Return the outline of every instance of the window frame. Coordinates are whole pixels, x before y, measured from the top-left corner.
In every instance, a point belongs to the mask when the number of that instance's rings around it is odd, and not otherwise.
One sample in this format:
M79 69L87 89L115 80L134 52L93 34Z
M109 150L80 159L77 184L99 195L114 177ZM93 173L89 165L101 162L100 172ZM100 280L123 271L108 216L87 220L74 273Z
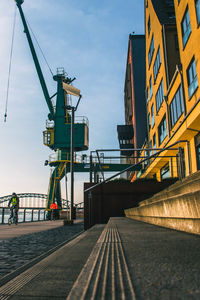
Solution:
M155 132L152 139L152 143L153 149L156 149L156 134ZM155 152L156 154L156 150L154 150Z
M155 115L154 106L154 102L151 106L151 123L153 129L155 125Z
M155 49L154 40L154 35L152 35L152 39L151 40L149 49L148 53L148 57L149 67L150 67L152 60Z
M198 87L198 81L196 67L195 57L193 56L192 60L191 60L189 65L186 71L187 77L187 79L188 89L189 98L190 100L196 91ZM192 82L191 79L190 74L192 74ZM194 71L195 69L195 73Z
M148 36L149 34L150 36L151 28L151 24L150 15L147 23Z
M147 87L146 92L146 99L148 105L150 98L149 87Z
M169 162L163 166L160 170L160 174L161 180L165 179L170 177L170 171Z
M182 37L183 49L184 49L188 41L191 34L191 24L190 20L189 7L187 6L181 22L181 27ZM186 24L186 31L184 28ZM186 22L189 20L189 23Z
M153 68L154 78L154 82L156 81L159 71L161 64L161 58L160 47L159 45L157 52ZM155 71L156 69L156 73Z
M196 12L197 24L198 28L200 25L200 0L195 0L195 8ZM197 11L197 2L198 4L199 10L199 14Z
M152 76L150 76L149 83L149 88L150 86L149 90L150 94L149 95L149 99L151 99L153 95L153 87Z
M159 86L157 90L155 98L156 98L156 110L157 114L160 109L160 107L161 107L164 100L164 90L163 81L163 77L160 82ZM162 98L161 95L161 91L162 93ZM159 100L158 98L159 96Z
M176 124L180 118L184 111L183 102L182 86L180 85L177 90L169 106L170 112L171 129L172 128L176 125Z
M150 132L151 126L151 116L149 111L148 116L148 129Z
M164 141L167 136L167 125L166 114L165 114L160 123L158 127L158 135L159 145L161 145L163 141ZM162 134L161 132L162 129ZM165 123L165 127L164 125Z

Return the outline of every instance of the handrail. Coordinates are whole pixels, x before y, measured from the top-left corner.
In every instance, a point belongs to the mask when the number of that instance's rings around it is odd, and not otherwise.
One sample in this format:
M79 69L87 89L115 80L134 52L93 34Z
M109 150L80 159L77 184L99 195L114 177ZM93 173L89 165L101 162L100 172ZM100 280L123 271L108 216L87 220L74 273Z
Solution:
M180 140L169 146L160 150L161 151L157 152L156 153L151 155L137 163L128 167L121 171L117 173L97 184L84 190L84 194L86 192L88 192L105 183L106 183L111 180L127 171L131 170L131 168L132 168L139 165L152 158L157 157L161 153L168 150L176 150L180 148L176 148L170 149L171 148L175 145L179 144L185 142L183 143L188 143L188 140ZM102 151L112 151L111 149L103 150L104 149L100 150L95 150L99 152ZM121 151L121 149L115 149L114 151ZM142 149L147 151L150 149ZM141 150L139 149L131 149L134 150ZM153 150L157 150L159 149L155 149ZM128 149L129 151L131 150L129 149ZM124 152L124 149L123 150Z

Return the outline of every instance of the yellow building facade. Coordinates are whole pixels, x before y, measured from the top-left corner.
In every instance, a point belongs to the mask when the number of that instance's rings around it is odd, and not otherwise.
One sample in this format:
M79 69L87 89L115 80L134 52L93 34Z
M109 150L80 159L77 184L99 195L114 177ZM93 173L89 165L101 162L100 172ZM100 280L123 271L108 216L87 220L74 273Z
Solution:
M146 101L147 109L148 141L144 146L144 150L141 156L159 153L159 149L166 149L157 156L152 157L144 163L145 167L139 177L153 177L159 180L169 177L185 177L195 172L200 169L200 0L169 0L167 1L145 0L145 28L146 50Z

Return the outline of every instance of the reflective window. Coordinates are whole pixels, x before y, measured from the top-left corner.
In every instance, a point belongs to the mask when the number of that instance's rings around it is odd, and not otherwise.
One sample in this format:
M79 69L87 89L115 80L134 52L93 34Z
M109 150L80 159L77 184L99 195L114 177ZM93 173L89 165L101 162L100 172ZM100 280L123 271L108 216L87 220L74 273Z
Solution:
M196 4L195 2L196 8L197 20L198 26L200 23L200 0L196 0Z
M153 69L154 69L154 80L156 80L158 73L161 63L160 48L161 47L159 47L156 57Z
M149 16L148 25L148 34L150 34L151 28L151 23L150 18Z
M150 87L150 100L153 94L152 80L152 76L151 75L149 83Z
M151 121L150 112L148 115L148 127L150 131L151 128Z
M149 95L149 88L147 86L146 95L147 103L148 103L150 98Z
M155 150L156 147L156 134L154 134L153 137L153 147ZM155 151L155 152L156 152L157 151Z
M183 46L185 47L186 44L191 32L190 18L189 13L188 6L187 8L183 18L181 25L182 29L182 34Z
M161 144L167 135L167 126L166 121L166 117L165 115L161 122L158 128L159 144Z
M193 58L187 70L188 89L189 97L191 97L194 93L198 86L198 83L196 69L196 65L194 57Z
M149 146L150 151L149 149L149 155L151 156L153 154L152 149L152 141L150 141Z
M155 124L154 110L154 104L152 104L151 109L151 114L152 128L153 128Z
M171 122L171 127L173 127L176 123L182 114L183 112L183 99L181 86L180 86L177 91L170 105Z
M158 88L158 90L156 94L156 108L157 112L158 112L160 108L164 98L163 82L163 79L162 79L160 84Z
M162 180L166 178L169 178L170 176L169 163L167 163L163 168L162 167L160 172L161 174L161 178Z
M150 66L152 59L154 51L154 37L153 35L151 42L148 54L149 66Z

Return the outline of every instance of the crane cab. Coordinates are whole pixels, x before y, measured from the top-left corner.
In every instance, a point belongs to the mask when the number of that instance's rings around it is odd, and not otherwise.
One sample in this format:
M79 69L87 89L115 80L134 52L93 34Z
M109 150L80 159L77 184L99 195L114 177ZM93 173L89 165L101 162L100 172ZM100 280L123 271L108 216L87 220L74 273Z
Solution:
M59 136L57 135L55 138L54 129L54 122L49 122L49 120L46 124L46 129L43 133L43 144L54 150L61 149L65 149L70 151L71 139L71 123L65 123L64 127L64 136L63 134ZM77 117L75 121L74 128L74 148L75 152L88 150L89 144L89 132L88 119L85 117Z

